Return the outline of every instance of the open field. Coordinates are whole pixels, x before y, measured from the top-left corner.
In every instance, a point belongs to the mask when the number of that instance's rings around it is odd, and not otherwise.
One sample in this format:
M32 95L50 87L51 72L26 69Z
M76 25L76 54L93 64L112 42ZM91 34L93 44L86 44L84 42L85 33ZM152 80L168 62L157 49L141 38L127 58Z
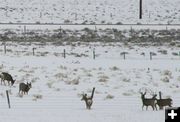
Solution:
M26 121L47 122L52 121L81 122L85 121L92 122L92 121L117 122L123 121L134 122L144 121L149 122L164 122L164 111L154 111L150 108L146 111L141 109L142 103L139 92L138 92L140 88L146 88L151 89L157 93L161 90L163 94L163 98L170 97L173 99L173 106L179 106L180 101L179 94L180 90L179 86L180 78L179 74L180 70L179 55L173 55L173 52L179 53L179 48L173 48L162 46L157 47L151 46L145 48L137 46L133 46L134 48L130 49L119 42L118 44L102 46L101 43L89 43L89 45L70 46L55 46L50 44L42 45L38 45L36 43L29 45L25 45L17 43L7 43L9 49L5 55L3 50L0 51L0 71L10 73L16 81L13 87L1 85L0 88L1 99L0 110L0 120L7 122L15 121L20 122ZM92 110L86 110L84 101L80 101L82 93L87 93L90 95L93 87L97 87L96 88ZM32 82L32 87L29 92L29 95L19 96L18 93L18 84L22 82ZM11 105L11 109L8 109L5 91L9 89ZM152 51L157 54L151 61L149 58L149 52ZM120 53L126 50L128 53L125 61ZM66 49L67 54L65 60L63 57L63 49ZM96 51L96 60L93 59L93 47ZM32 55L32 47L36 47L35 56ZM161 50L166 50L167 54L163 54ZM143 51L146 55L141 55ZM147 97L150 97L149 93Z
M139 21L139 0L81 0L25 0L0 0L1 5L0 6L0 17L1 15L0 23L21 23L25 22L36 23L64 23L69 24L67 23L82 24L120 24L160 24L179 24L180 18L179 19L180 13L180 0L143 0L143 19Z

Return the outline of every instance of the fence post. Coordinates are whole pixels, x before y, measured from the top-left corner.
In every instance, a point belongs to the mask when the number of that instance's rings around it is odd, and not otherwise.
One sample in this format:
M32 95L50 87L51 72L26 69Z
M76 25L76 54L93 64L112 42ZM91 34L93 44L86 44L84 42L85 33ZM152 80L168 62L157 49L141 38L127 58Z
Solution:
M126 53L122 53L124 54L124 61L126 58Z
M95 53L95 49L93 49L93 59L97 58L94 56L96 56Z
M75 20L77 20L77 13L75 13Z
M4 44L4 51L5 55L7 50L6 49L6 44Z
M150 60L152 60L152 52L150 52Z
M24 38L26 42L26 24L24 27Z
M62 31L62 29L60 25L60 34Z
M159 99L162 99L162 94L160 90L159 93Z
M159 99L162 99L162 94L160 90L159 93ZM160 106L160 110L164 109L163 108L163 106Z
M32 48L33 52L33 57L35 54L35 49L37 48Z
M95 32L97 32L97 27L95 25Z
M142 0L140 0L139 11L139 19L142 19Z
M6 92L8 104L9 110L11 108L10 103L9 94L7 89Z
M63 53L63 57L66 58L66 50L64 49Z

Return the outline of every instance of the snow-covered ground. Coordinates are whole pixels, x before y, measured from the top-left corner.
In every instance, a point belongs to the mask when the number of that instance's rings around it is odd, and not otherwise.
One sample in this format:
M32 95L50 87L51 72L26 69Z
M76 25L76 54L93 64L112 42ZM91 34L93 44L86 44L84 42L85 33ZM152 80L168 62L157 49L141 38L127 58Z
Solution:
M12 87L3 85L0 85L0 122L61 122L117 122L164 122L165 118L165 114L164 110L153 111L149 106L148 111L142 109L142 102L139 90L145 88L150 89L156 93L161 91L163 98L171 97L173 100L173 106L180 106L180 99L179 95L180 91L180 50L178 44L174 48L172 45L156 46L151 46L141 47L131 43L125 44L120 43L84 42L72 45L67 45L64 41L61 47L54 44L48 43L44 45L38 43L28 42L22 42L6 42L7 51L4 55L4 46L0 44L0 72L7 72L11 74L16 81ZM143 19L139 20L139 0L0 0L0 23L49 23L82 24L120 24L119 26L83 25L65 25L61 26L55 25L48 26L48 25L43 26L39 25L34 26L14 25L0 25L0 31L1 41L14 41L13 38L24 36L24 33L33 32L40 33L41 37L44 33L49 36L55 33L55 30L62 28L70 33L76 32L82 34L82 31L77 31L85 28L96 29L98 34L105 33L101 30L108 28L112 31L114 29L123 30L138 29L165 30L172 31L180 28L179 26L155 26L151 27L145 26L139 24L180 24L180 0L143 0ZM86 110L84 101L81 101L82 94L86 92L89 96L93 87L96 87L94 98L94 102L91 110ZM19 90L19 82L32 82L32 87L27 95L22 96L18 94ZM11 105L11 109L8 108L6 96L6 90L9 91ZM15 32L13 37L9 34L10 39L2 37L8 32ZM125 26L121 24L138 24L139 26ZM66 59L63 58L63 50L66 49ZM123 58L122 52L127 52L125 61ZM155 54L150 61L150 51ZM93 50L95 49L96 58L93 60ZM130 34L128 30L124 35L126 38ZM35 48L35 54L33 57L32 48ZM179 42L179 39L168 42ZM178 37L178 33L176 32L174 36ZM162 33L160 31L155 37ZM147 97L151 97L149 92Z
M180 100L179 94L180 92L180 67L180 56L175 54L179 54L179 48L172 48L163 46L159 47L142 47L134 46L131 48L120 43L116 43L109 45L102 46L102 43L90 43L89 45L69 46L55 46L50 44L44 45L30 44L32 45L21 45L16 43L12 43L7 46L8 53L4 54L2 45L0 52L0 71L9 72L13 76L16 81L13 87L0 85L0 120L4 122L51 122L59 121L68 122L120 122L164 122L165 116L164 110L152 111L151 107L146 111L141 109L142 103L139 92L139 88L147 88L152 90L157 93L161 90L163 98L170 97L173 99L173 106L179 106ZM97 87L96 88L92 110L86 110L84 101L81 101L81 93L88 93L89 96L93 87ZM32 82L32 87L29 92L29 95L25 95L22 97L18 95L18 86L20 82ZM8 109L5 91L9 89L11 105L11 109ZM149 52L153 52L158 55L153 56L153 60L149 60ZM128 52L125 61L123 57L119 54L124 51ZM66 49L67 54L65 60L62 55L63 49ZM94 47L97 55L95 61L93 58L93 51ZM35 56L32 55L32 47L36 47ZM162 50L166 50L167 54L162 53Z
M143 0L143 18L141 21L139 18L139 0L0 0L0 17L1 15L0 23L7 23L9 22L14 23L24 23L22 22L29 23L27 22L34 23L65 23L92 24L96 23L97 24L117 24L115 23L124 24L135 24L139 23L146 24L179 24L180 18L180 0Z

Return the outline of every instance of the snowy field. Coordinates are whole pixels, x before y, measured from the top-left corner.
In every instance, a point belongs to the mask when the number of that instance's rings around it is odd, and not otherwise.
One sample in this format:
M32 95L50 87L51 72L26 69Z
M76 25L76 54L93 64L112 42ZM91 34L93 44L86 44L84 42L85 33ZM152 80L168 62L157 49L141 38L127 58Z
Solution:
M180 106L180 55L179 30L180 26L176 26L172 24L180 24L180 0L143 0L143 19L139 20L139 0L0 0L0 23L59 23L68 25L17 25L5 24L0 26L0 72L7 72L13 76L16 81L13 86L9 86L0 84L0 122L96 122L164 122L165 118L165 110L160 110L154 111L149 107L147 111L142 109L142 102L139 90L145 88L150 89L157 94L161 90L163 98L172 98L174 107ZM85 106L85 102L81 100L83 93L87 93L90 97L93 87L96 88L93 101L92 110L87 110ZM19 84L23 82L32 82L32 87L27 95L19 95ZM11 105L11 109L8 108L6 94L6 90L8 90ZM170 24L166 26L143 26L140 24ZM93 24L117 24L112 26L104 25L98 25L94 26ZM91 24L93 25L69 25L71 24ZM64 48L66 51L66 58L63 57ZM138 24L133 26L122 25L124 24ZM7 51L5 55L4 48L5 42ZM153 53L152 60L150 60L150 52ZM124 61L123 52L127 53ZM139 46L143 42L146 47ZM95 51L95 59L93 59L93 51ZM33 47L35 49L34 56L32 51ZM149 92L146 97L151 98ZM102 39L99 43L97 39Z
M180 0L143 0L143 18L141 21L139 18L139 0L0 0L0 17L1 15L0 23L29 23L27 22L34 23L60 23L71 24L69 23L78 24L135 24L139 23L143 24L179 24L180 18L179 19L180 13Z
M180 56L174 54L179 54L179 48L175 48L162 46L156 47L142 47L134 46L131 48L120 43L115 43L102 46L102 43L89 43L89 45L69 46L55 46L50 44L42 45L33 44L29 45L23 45L15 43L9 43L7 46L7 53L4 55L3 46L1 46L0 55L0 71L10 73L16 81L13 87L1 85L0 88L0 119L4 122L53 122L85 122L125 122L164 122L165 116L164 110L153 111L149 106L148 112L147 110L142 111L142 103L139 92L139 88L147 88L152 90L157 93L161 90L163 98L170 97L173 99L173 106L180 106L180 99L179 95L180 91L180 74L180 62L179 64ZM92 110L86 110L84 101L81 101L81 93L88 93L89 96L93 87L96 87L94 98L94 102L92 106ZM20 96L18 94L20 82L32 82L32 87L30 90L28 95ZM5 91L9 90L10 95L11 109L8 109L8 106ZM128 52L125 61L120 53L124 51ZM153 52L156 53L152 60L149 59L149 52ZM63 49L66 49L67 54L65 60L63 57ZM93 59L93 51L94 47L96 52L96 60ZM36 47L35 56L32 55L32 47ZM168 52L164 54L162 50L166 50ZM149 94L147 97L151 97Z

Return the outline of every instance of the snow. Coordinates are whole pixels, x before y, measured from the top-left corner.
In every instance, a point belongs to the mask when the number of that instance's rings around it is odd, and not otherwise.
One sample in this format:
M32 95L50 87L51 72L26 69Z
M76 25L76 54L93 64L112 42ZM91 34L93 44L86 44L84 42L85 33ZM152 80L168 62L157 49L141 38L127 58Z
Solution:
M101 121L108 122L119 122L123 121L132 122L138 122L142 121L151 122L163 122L165 113L164 110L153 111L149 106L148 112L147 110L142 111L142 103L139 92L139 89L145 87L151 89L157 93L161 90L163 98L170 96L173 100L173 106L179 106L180 98L178 97L179 91L179 73L180 69L179 56L175 56L171 55L171 52L178 52L179 48L171 48L163 46L159 47L151 47L145 48L136 46L130 50L126 47L120 48L117 43L113 46L102 46L99 44L96 45L96 50L99 55L95 60L92 57L92 51L88 46L82 45L73 47L71 46L62 46L45 45L40 47L36 44L29 46L12 43L9 48L13 51L5 53L1 50L0 60L1 64L0 71L9 72L16 80L15 84L11 87L2 85L0 87L1 101L0 108L0 120L7 122L21 122L25 121L30 122L30 121L39 122L60 121L75 122L73 121L82 122L86 121L91 122L97 122ZM84 101L81 101L81 93L88 93L89 96L93 87L97 87L96 88L92 110L86 110ZM18 96L18 84L21 82L32 82L32 89L30 89L29 94L22 97ZM62 53L64 48L67 48L67 53L71 52L78 53L87 53L88 57L76 57L73 55L67 55L66 60L61 56L55 56L53 52ZM11 109L8 109L5 90L9 90L10 94ZM149 51L157 52L157 56L153 56L153 60L149 60ZM123 58L119 53L125 50L128 52L126 61ZM166 49L169 54L163 55L157 51L161 49ZM36 46L35 56L32 56L31 48ZM169 83L162 80L165 76L169 78ZM39 55L44 51L48 51L49 53L43 56ZM144 51L146 55L144 56L140 56L139 52L141 52ZM16 53L17 50L23 50L26 52ZM73 84L73 80L78 80L78 84ZM108 95L115 96L112 98L107 98ZM171 74L165 74L168 70ZM149 67L151 71L147 71ZM146 97L150 97L149 93ZM106 53L103 51L109 51Z
M84 23L85 24L94 24L92 23L101 24L115 24L119 22L125 24L135 24L139 23L144 24L179 24L180 18L179 19L180 13L180 0L143 0L143 18L141 21L139 18L139 0L81 0L0 0L1 3L0 8L1 23L9 23L7 22L16 23L56 23L71 23L76 24L76 23L80 24Z
M88 43L83 42L81 45L70 46L72 45L56 46L50 43L46 43L46 45L41 45L37 42L26 43L6 42L7 52L5 55L3 45L0 45L0 72L7 72L11 74L16 81L13 86L0 85L0 121L7 122L92 122L164 122L165 118L165 110L154 111L149 107L147 111L142 109L142 103L139 91L142 88L150 89L156 93L161 91L163 98L171 97L173 100L173 106L179 106L180 100L179 94L180 92L180 75L179 77L180 69L180 55L173 55L172 53L179 53L179 47L161 46L152 46L140 47L134 44L128 43L129 46L116 42L103 44L102 42ZM81 30L86 27L90 29L97 29L99 34L103 34L100 29L115 28L119 30L142 29L161 30L180 29L180 26L170 25L163 26L159 25L139 25L142 24L179 24L180 18L180 0L143 0L143 19L139 20L139 0L0 0L0 23L49 23L72 24L115 24L119 23L120 25L56 25L20 25L2 24L0 27L0 34L10 31L14 32L19 36L23 36L25 26L28 32L34 31L40 34L44 34L51 35L57 29ZM85 108L85 102L80 100L83 93L90 95L93 87L96 87L92 108L90 111ZM19 83L32 82L32 87L27 95L19 95ZM6 93L7 89L9 92L11 109L8 108ZM126 60L123 59L122 52L129 52L126 56ZM157 54L150 59L149 52L153 52ZM63 57L63 51L65 48L67 53L65 60ZM96 59L93 59L93 49L95 49ZM166 50L168 54L163 54L158 51ZM32 53L32 48L36 48L34 57ZM130 26L122 24L139 24ZM149 92L146 97L152 97ZM126 36L129 37L128 31ZM141 55L143 53L146 55Z

